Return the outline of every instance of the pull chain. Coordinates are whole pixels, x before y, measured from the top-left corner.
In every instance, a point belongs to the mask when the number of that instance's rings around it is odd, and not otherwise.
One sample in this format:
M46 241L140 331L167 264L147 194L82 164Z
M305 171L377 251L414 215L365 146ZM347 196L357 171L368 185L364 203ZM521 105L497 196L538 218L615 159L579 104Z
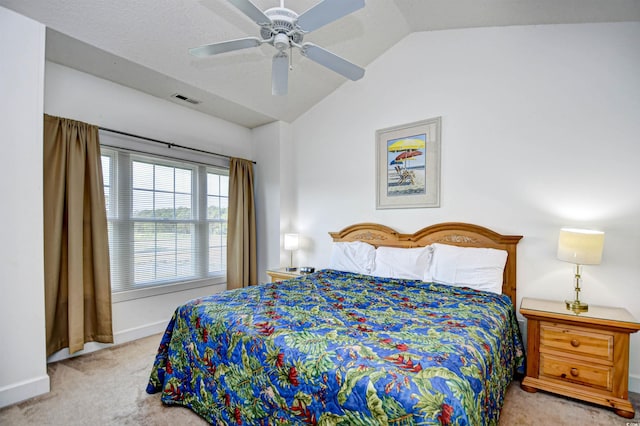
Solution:
M290 62L289 66L289 70L292 71L293 71L293 60L292 62L293 51L292 47L290 44L290 49L289 62Z

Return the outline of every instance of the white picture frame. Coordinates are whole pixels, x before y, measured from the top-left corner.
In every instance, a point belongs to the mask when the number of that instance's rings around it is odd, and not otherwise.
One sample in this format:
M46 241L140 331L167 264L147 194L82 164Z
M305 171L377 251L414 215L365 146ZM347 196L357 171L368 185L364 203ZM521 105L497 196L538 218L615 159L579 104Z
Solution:
M376 130L376 209L415 208L429 208L440 207L440 169L441 147L441 116L420 121Z

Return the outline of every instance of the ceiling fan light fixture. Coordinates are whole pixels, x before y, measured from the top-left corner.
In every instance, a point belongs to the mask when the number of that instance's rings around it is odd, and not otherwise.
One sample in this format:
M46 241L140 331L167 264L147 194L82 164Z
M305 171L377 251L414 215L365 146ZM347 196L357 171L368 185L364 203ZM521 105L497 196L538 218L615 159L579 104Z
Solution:
M282 33L278 33L280 34L275 35L273 43L274 46L277 50L282 51L289 48L290 46L289 38L286 34Z

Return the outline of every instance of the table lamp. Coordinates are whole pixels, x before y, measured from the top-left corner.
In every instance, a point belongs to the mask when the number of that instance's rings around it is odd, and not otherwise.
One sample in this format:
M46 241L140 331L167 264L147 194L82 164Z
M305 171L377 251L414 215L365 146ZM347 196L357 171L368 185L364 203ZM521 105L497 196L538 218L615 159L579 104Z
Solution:
M295 271L297 268L293 266L293 252L299 248L299 238L298 234L294 233L288 233L284 235L284 249L290 251L290 266L285 269L288 271Z
M558 243L557 259L572 263L576 265L575 274L575 300L566 302L567 309L578 313L588 311L588 304L580 301L579 298L581 274L581 265L589 265L600 264L602 256L604 239L604 232L591 230L568 228L561 228Z

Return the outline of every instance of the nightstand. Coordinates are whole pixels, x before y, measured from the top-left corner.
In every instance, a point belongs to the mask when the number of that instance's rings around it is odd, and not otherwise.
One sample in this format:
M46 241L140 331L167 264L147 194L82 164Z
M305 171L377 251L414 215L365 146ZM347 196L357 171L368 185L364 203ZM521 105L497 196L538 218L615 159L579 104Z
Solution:
M279 268L275 269L270 269L266 271L267 274L270 278L272 282L280 281L297 277L301 275L301 274L297 268L295 271L287 271L286 268Z
M567 309L564 301L553 301L529 298L523 298L519 312L528 319L527 332L527 373L521 384L522 389L529 392L543 390L614 408L615 413L626 418L633 418L635 414L634 408L628 399L629 337L640 329L640 324L626 309L595 306L589 305L589 311L577 314Z

